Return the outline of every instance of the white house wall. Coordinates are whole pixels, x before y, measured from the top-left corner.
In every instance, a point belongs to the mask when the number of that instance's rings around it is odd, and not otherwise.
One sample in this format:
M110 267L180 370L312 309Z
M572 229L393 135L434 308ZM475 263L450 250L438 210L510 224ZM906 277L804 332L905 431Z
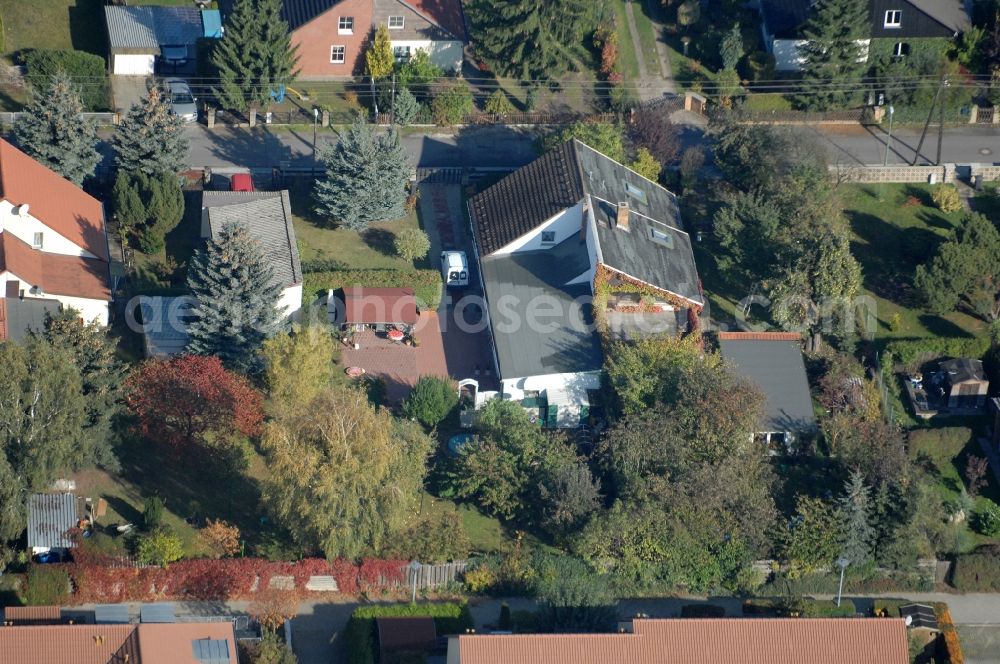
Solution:
M805 40L776 39L771 42L771 51L774 56L777 71L800 71L805 59L800 54L800 49L808 42ZM865 63L868 59L870 40L866 39L857 41L861 48L861 55L857 61Z
M0 200L0 219L3 225L2 230L10 233L30 246L33 246L34 234L38 232L43 233L43 242L42 251L49 253L90 258L97 258L94 254L79 246L46 225L41 221L30 214L30 201L24 201L29 204L28 214L23 217L17 214L19 207L6 200Z
M392 40L393 49L409 47L411 55L418 50L424 50L428 52L432 63L447 71L460 71L464 55L462 41L402 40Z
M547 220L531 231L492 253L491 255L507 255L522 251L534 251L547 249L579 233L581 225L583 210L583 199L574 206L566 209ZM540 234L544 231L555 231L555 242L542 244Z
M293 321L298 321L302 306L303 285L300 283L284 288L275 308L286 318Z
M564 373L506 379L501 381L501 391L504 399L519 400L524 399L526 391L533 391L544 392L548 390L563 390L567 392L585 395L586 391L600 389L601 385L601 371L593 371L591 372Z
M154 74L155 66L155 56L151 54L114 54L112 57L112 73L116 75L141 76L146 76Z
M78 311L85 322L97 321L102 325L109 325L109 302L102 300L69 296L45 292L38 294L32 293L30 283L7 270L0 274L0 281L6 293L6 283L12 281L20 282L21 288L24 292L24 299L39 299L58 300L64 308L72 308Z

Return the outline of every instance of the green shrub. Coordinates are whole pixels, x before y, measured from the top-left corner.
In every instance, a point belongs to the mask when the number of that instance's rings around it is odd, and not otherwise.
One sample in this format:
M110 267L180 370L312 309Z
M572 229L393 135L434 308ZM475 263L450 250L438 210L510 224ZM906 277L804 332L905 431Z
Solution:
M346 286L384 287L397 288L404 287L413 288L419 303L423 309L436 309L441 300L442 280L439 270L402 270L382 269L360 270L345 269L306 273L304 277L304 286L303 291L306 304L310 304L322 291L340 289Z
M422 604L400 604L372 605L360 607L353 612L345 629L345 637L349 664L375 664L377 648L376 619L380 617L404 617L425 616L434 618L438 635L460 634L475 626L469 607L464 603L424 603Z
M979 549L973 553L957 556L952 573L952 585L961 592L1000 592L1000 547L993 546Z
M27 70L26 81L36 90L47 89L50 79L57 71L62 70L78 83L80 97L85 111L97 111L109 108L105 61L102 57L81 51L48 49L33 49L24 56L24 63Z
M883 355L883 363L897 361L905 366L909 370L916 370L921 363L938 358L954 358L961 357L982 358L990 348L990 341L987 336L970 338L962 337L935 337L923 339L893 341L886 345L886 351Z
M965 427L947 427L934 429L920 429L911 431L908 435L908 450L911 458L916 459L924 455L933 460L939 465L947 462L959 455L972 438L972 430Z
M708 604L692 604L682 606L681 613L681 618L721 618L725 616L725 608L721 606Z
M163 500L156 496L150 496L144 500L143 519L143 528L147 531L152 531L159 527L162 523L164 508Z
M26 604L32 606L43 606L60 605L70 592L70 583L69 576L62 568L50 565L32 565L28 573L26 588L24 592L24 599Z
M394 249L397 255L405 260L420 260L425 259L430 249L431 244L427 234L422 230L415 228L408 228L402 230L395 235L393 242Z
M166 529L160 528L139 539L136 552L136 556L141 563L164 566L181 559L184 553L183 543L179 537Z
M471 114L474 110L474 102L471 90L463 83L455 83L435 95L431 105L434 121L437 125L448 126L462 123L467 115Z
M785 617L796 614L806 617L847 617L856 615L856 606L849 600L842 600L841 606L837 606L834 600L794 599L749 599L743 602L743 611L745 615L756 615Z
M948 213L959 212L962 208L962 203L957 189L954 185L948 184L941 184L934 187L932 194L932 199L934 203L942 212Z
M802 615L805 617L817 618L826 617L851 617L855 615L857 611L855 606L851 600L843 599L839 608L834 600L804 600L802 603Z
M435 427L446 418L449 414L458 404L458 396L457 391L451 380L435 376L425 376L420 378L402 405L402 413L405 417L417 420L429 428Z
M990 501L983 501L982 506L977 509L974 514L973 525L976 531L982 534L992 537L1000 535L1000 506Z

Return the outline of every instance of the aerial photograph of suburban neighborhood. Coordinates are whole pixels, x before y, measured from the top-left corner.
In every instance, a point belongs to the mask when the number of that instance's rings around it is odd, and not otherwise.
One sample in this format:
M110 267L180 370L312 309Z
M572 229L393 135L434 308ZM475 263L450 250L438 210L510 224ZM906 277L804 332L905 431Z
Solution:
M1000 0L0 0L0 664L1000 664Z

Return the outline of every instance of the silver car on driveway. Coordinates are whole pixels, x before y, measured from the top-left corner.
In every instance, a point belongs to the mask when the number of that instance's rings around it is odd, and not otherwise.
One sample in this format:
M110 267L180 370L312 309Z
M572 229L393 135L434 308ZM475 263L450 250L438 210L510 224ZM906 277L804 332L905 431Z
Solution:
M176 78L170 78L165 81L165 84L169 98L172 112L187 122L195 122L198 118L196 99L193 95L189 86L184 80Z

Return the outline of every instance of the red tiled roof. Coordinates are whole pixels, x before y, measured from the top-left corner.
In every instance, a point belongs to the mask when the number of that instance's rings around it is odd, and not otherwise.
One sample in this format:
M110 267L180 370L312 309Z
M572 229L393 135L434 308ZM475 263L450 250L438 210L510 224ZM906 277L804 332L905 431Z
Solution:
M344 322L348 324L397 324L414 325L418 320L418 311L413 289L405 288L381 288L345 287L344 292L345 318Z
M138 664L200 664L194 653L193 642L204 639L226 641L231 663L238 661L232 622L213 622L209 623L192 623L99 625L0 626L0 663L31 664L123 664L127 662Z
M34 249L11 233L0 231L0 272L8 271L20 279L27 287L40 286L44 293L110 301L109 264L103 260L49 253Z
M460 664L607 664L763 664L906 664L909 660L906 629L902 619L851 618L811 619L724 618L720 619L636 619L633 634L536 635L481 635L461 636L449 643L449 653L457 646Z
M0 139L0 195L14 206L28 204L31 215L78 246L106 261L109 257L102 204L77 186L36 161L6 141Z
M8 606L3 609L4 618L4 622L12 622L18 624L58 624L61 619L61 609L57 606Z
M791 332L718 332L718 338L721 340L741 340L764 341L802 341L802 334Z
M466 41L466 33L461 0L403 0L404 3L409 5L418 12L423 14L461 40Z

